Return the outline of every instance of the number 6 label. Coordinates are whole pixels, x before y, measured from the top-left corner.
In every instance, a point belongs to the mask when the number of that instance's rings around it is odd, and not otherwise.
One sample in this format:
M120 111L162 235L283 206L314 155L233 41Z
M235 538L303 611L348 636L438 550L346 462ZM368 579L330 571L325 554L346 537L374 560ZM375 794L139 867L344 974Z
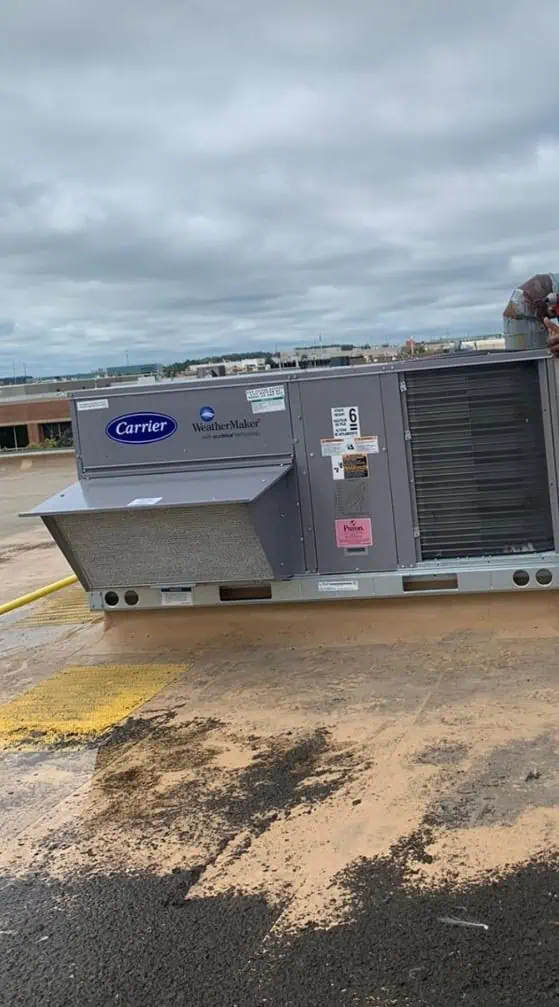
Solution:
M346 406L342 407L332 407L331 412L333 433L334 437L355 436L360 436L360 427L359 410L357 406Z

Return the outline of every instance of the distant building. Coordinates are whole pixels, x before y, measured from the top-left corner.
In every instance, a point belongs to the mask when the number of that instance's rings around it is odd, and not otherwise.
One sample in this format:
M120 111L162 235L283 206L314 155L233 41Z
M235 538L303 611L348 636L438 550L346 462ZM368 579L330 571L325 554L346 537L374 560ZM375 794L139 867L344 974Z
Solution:
M120 376L116 378L95 378L49 381L32 381L18 385L0 385L0 451L19 449L49 441L55 441L61 446L72 446L72 435L68 392L75 390L104 388L112 385L135 382L136 376Z
M23 374L23 376L0 377L0 386L10 386L24 384L32 380L33 379Z
M194 365L189 369L194 372L195 376L199 378L218 377L222 377L226 375L226 367L225 363L213 364Z
M339 345L334 346L326 346L300 347L285 351L281 351L275 358L281 368L294 368L307 369L319 367L334 367L361 364L366 362L365 351L360 348L346 349Z
M422 345L424 354L431 355L445 353L456 352L459 348L460 339L438 338L433 340L424 340L420 343L415 345Z
M394 345L388 346L373 346L363 351L366 363L381 363L393 361L398 359L401 353L401 348Z
M106 368L106 373L109 377L133 375L143 375L156 374L161 368L160 364L150 363L145 364L132 364Z
M266 357L256 358L257 357L238 360L225 361L226 374L246 373L264 371L266 368Z
M476 350L480 351L505 350L505 340L503 335L496 334L477 337L472 339L461 340L459 346L459 350Z
M83 372L79 372L68 374L62 374L36 378L32 378L31 381L43 383L48 382L53 382L87 380L105 376L105 372L98 370Z

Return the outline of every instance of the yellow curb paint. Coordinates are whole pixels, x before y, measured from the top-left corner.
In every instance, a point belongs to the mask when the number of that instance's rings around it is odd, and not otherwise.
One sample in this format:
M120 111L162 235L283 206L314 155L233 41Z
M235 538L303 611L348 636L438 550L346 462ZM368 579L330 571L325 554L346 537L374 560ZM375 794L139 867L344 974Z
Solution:
M60 595L46 601L32 610L28 615L7 627L14 630L25 627L34 627L73 624L99 621L104 615L100 612L92 612L89 608L87 595L80 585L66 590Z
M0 706L0 749L48 747L63 742L79 745L94 739L122 720L185 672L188 666L181 664L136 664L71 666L47 679L20 696Z

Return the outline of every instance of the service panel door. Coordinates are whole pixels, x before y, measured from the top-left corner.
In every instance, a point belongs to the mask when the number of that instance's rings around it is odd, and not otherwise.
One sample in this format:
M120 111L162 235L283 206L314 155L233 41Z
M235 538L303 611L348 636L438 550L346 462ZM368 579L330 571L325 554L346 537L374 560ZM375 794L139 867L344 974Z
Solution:
M300 384L319 572L323 574L392 570L397 567L396 545L379 375L305 378Z

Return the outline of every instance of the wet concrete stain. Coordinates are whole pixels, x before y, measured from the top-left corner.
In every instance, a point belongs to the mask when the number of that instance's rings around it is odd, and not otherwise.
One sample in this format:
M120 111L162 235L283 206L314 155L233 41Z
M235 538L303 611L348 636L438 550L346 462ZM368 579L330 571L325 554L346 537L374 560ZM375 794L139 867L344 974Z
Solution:
M312 808L359 771L358 757L336 749L326 731L283 733L272 739L251 734L237 740L247 749L248 765L218 771L219 753L232 737L223 721L198 719L185 724L165 715L133 719L111 731L98 751L93 785L76 834L53 828L47 840L62 855L57 865L65 880L58 882L47 872L0 878L0 989L8 1004L67 1006L76 1004L175 1005L338 1007L345 1004L471 1005L529 1007L558 1003L559 864L540 860L518 867L510 874L456 890L453 878L429 892L409 888L421 863L430 861L427 827L393 846L388 856L356 862L341 877L353 907L348 924L325 930L314 924L288 935L271 931L281 907L270 907L264 898L230 893L199 898L196 883L236 832L265 830L276 817ZM522 799L539 803L538 788L550 786L552 748L547 763L534 761L535 747L492 754L486 765L463 769L461 754L446 744L424 751L426 765L439 766L445 795L452 796L501 779L503 757L507 766L505 792L518 779ZM110 838L123 837L128 849L151 846L153 870L117 871ZM184 850L198 830L217 833L211 861L189 859ZM189 868L161 875L168 838L172 836ZM87 846L91 838L92 871L79 869L63 845ZM486 923L488 931L445 926L438 916L464 917ZM110 872L105 858L95 859L103 842L110 851ZM540 775L526 781L526 770L535 766ZM469 803L466 819L477 809Z
M5 840L16 831L36 819L40 811L45 812L47 808L56 806L62 799L88 780L95 756L91 752L77 751L68 752L54 751L3 753L0 762L0 839Z
M223 725L217 720L194 719L178 728L168 726L172 718L159 717L154 719L136 721L131 717L123 726L116 729L100 749L96 762L94 782L105 797L115 798L121 808L131 810L130 806L138 799L143 807L138 809L141 818L148 815L152 788L156 787L165 772L197 770L211 762L220 749L206 746L207 735ZM111 765L122 760L123 749L138 741L147 741L147 747L134 749L137 762L125 769L111 770Z
M533 739L518 741L496 748L482 764L477 764L466 771L459 770L448 775L440 798L428 813L427 820L431 825L453 829L480 825L510 824L523 812L532 806L553 807L559 805L559 778L558 767L559 743L555 735L543 734Z
M388 856L358 862L346 871L342 879L352 899L354 921L326 930L313 925L266 946L266 953L252 961L254 979L232 1003L238 1005L300 1005L319 1007L371 1003L378 1005L404 1004L443 1007L465 1003L481 1007L529 1007L559 1003L559 861L535 861L519 867L509 875L487 878L484 884L457 889L449 882L433 890L412 889L408 885L416 864L430 859L426 849L430 834L419 832L393 847ZM446 925L439 920L443 916L484 923L488 929Z
M140 722L102 748L99 753L93 782L107 802L100 814L111 821L118 817L143 823L152 816L155 802L160 810L169 805L165 824L169 824L186 808L204 809L233 828L270 824L270 813L287 812L302 803L312 804L321 801L348 780L348 757L330 750L329 731L317 728L310 736L293 738L290 731L271 739L252 735L242 741L247 751L247 767L214 770L212 763L228 742L225 723L215 720L196 719L183 724ZM135 746L131 756L135 760L132 765L111 771L111 763L121 759L120 745L137 739L143 735L144 747ZM321 765L325 757L330 769L338 767L338 772L323 778ZM165 782L165 774L170 774L173 781L179 773L179 781L163 788L164 794L157 788Z
M255 755L253 763L238 775L238 779L227 791L208 794L206 802L209 809L220 814L232 826L238 829L250 822L256 834L263 832L280 812L287 814L301 803L311 805L321 802L348 780L348 773L343 773L334 779L326 780L320 777L319 763L328 750L329 732L319 728L311 736L292 743L284 736L276 739Z
M462 744L453 744L448 742L443 739L439 744L429 746L415 756L415 762L428 765L441 766L458 764L466 758L468 754L468 749L466 745Z
M228 894L202 899L194 897L198 869L158 877L147 873L95 875L85 873L59 883L40 875L2 878L0 985L6 1006L103 1007L111 1003L140 1007L156 1004L225 1007L339 1007L346 1004L404 1005L441 1007L469 1002L476 1007L533 1007L559 1002L559 862L534 861L519 867L507 876L488 878L484 884L456 889L449 884L425 892L408 887L416 865L428 858L429 833L418 832L395 845L387 856L355 863L341 877L352 900L353 921L324 930L312 924L297 932L273 936L269 934L283 907L270 907L263 898ZM485 923L488 930L441 924L441 916Z
M0 563L8 563L16 557L24 553L35 551L39 551L52 550L56 548L56 543L53 541L33 543L25 543L14 545L4 547L0 549Z
M105 869L107 848L126 848L129 860L138 855L142 864L154 867L161 850L173 850L176 857L184 857L183 850L203 850L197 865L203 873L242 833L242 842L229 854L234 858L242 856L255 838L265 832L279 817L288 817L296 809L309 811L344 785L359 771L359 754L335 746L326 729L318 729L305 736L288 731L271 738L252 734L241 738L230 732L222 721L198 718L177 725L164 716L155 719L130 721L100 748L88 792L88 800L77 820L49 831L37 844L45 867L69 851L93 868ZM223 766L231 749L243 754L243 766Z
M130 716L124 721L111 727L105 734L97 738L93 744L99 751L99 767L101 768L104 762L108 763L112 758L118 757L125 745L133 744L140 741L169 724L176 718L179 706L175 706L173 710L165 710L146 717L138 717Z

